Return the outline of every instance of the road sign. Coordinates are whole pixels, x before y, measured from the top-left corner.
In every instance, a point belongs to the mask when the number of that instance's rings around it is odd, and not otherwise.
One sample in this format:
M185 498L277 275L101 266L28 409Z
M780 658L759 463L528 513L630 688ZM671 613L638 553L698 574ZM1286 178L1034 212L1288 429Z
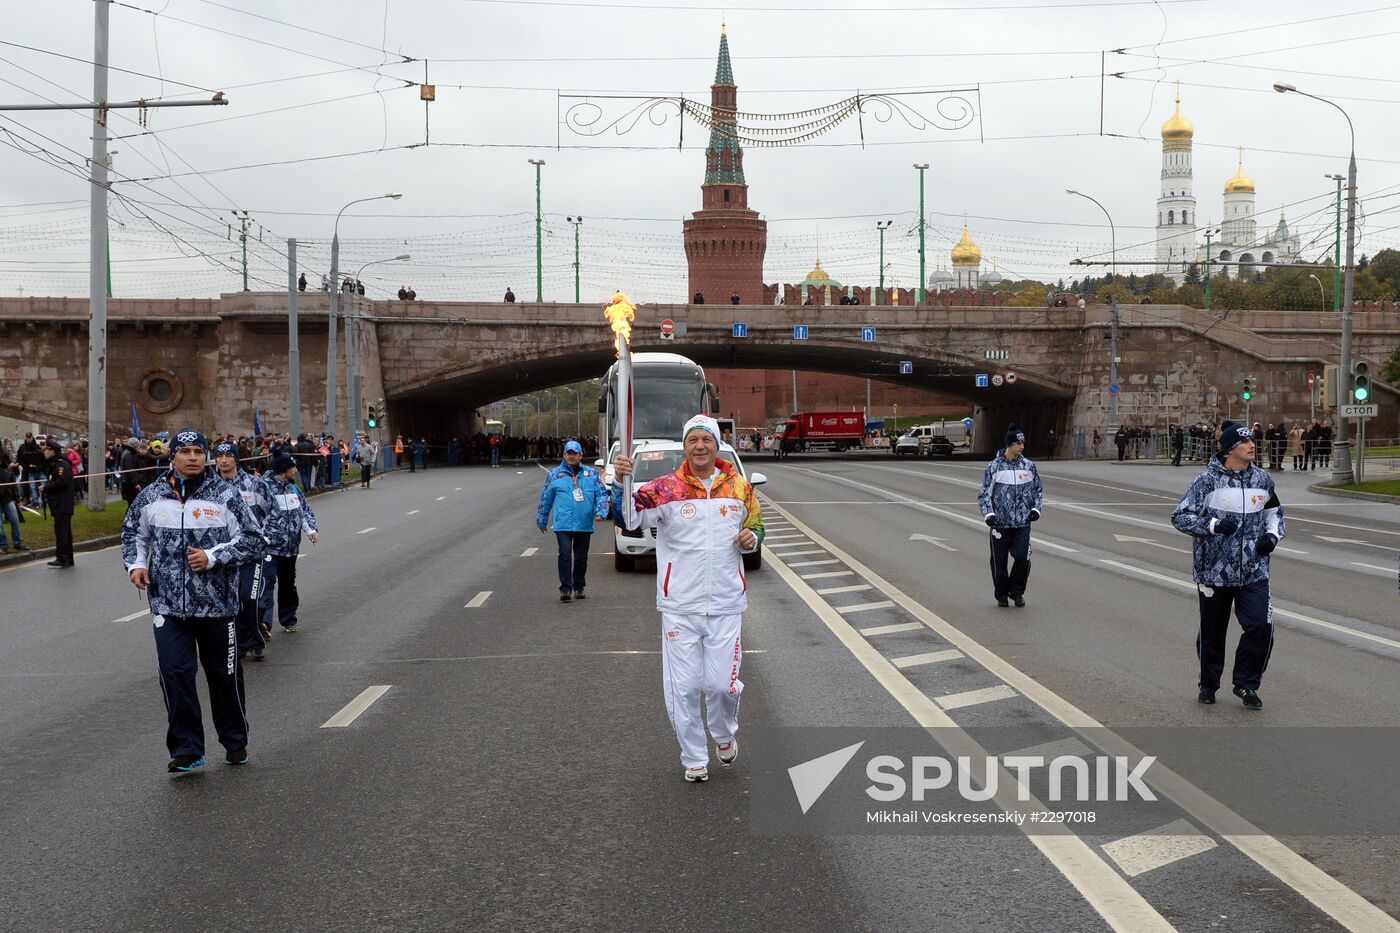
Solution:
M877 329L872 326L864 326L861 331L861 342L875 342L877 337Z
M675 328L675 322L670 319L664 319L660 325L660 331L662 335L673 335Z
M747 338L747 323L736 323L738 322L732 324L732 337L737 338Z
M1369 404L1346 404L1339 406L1339 413L1341 417L1348 418L1366 418L1378 416L1378 403L1371 403Z
M1013 372L1007 372L1005 375L1005 381L1008 385L1013 384L1017 381L1017 375Z
M899 371L901 375L908 375L913 373L913 365L912 361L902 360L899 365Z
M809 325L803 324L797 324L793 326L793 339L798 340L807 340L809 337Z
M991 381L992 385L998 387L1002 385L1004 381L1002 374L992 374Z
M1119 392L1119 384L1112 384L1109 388L1109 393L1112 395L1117 395Z
M975 386L979 388L986 388L989 384L989 374L985 373L977 373L975 376Z
M1307 372L1307 383L1309 388L1312 389L1315 384L1316 374L1313 372Z

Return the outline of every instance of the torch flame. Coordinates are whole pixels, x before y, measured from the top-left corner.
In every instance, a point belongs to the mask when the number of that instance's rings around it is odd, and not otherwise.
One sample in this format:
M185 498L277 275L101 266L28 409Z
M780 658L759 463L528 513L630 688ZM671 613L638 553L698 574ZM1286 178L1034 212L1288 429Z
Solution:
M620 356L623 342L630 345L631 322L635 319L635 307L622 292L616 292L609 306L605 308L603 313L615 335L615 348Z

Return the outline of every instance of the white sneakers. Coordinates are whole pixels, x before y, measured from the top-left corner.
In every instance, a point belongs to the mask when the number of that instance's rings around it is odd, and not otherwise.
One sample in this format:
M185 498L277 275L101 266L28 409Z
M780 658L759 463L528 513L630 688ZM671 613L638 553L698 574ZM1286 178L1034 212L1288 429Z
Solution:
M717 743L716 747L718 758L721 764L726 767L732 765L737 758L739 750L738 746L737 739L731 739L729 743L721 744Z
M697 768L686 768L684 772L684 777L687 782L706 782L709 776L707 766L703 765Z

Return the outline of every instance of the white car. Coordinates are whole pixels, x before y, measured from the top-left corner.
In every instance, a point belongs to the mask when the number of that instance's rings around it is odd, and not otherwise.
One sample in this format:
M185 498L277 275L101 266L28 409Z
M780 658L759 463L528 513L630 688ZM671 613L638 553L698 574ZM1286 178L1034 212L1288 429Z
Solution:
M633 455L635 483L640 484L676 471L684 460L683 445L676 441L647 440L638 442ZM626 531L614 523L615 553L615 568L622 572L630 572L635 569L638 558L655 556L655 530ZM719 457L730 462L756 487L766 483L766 477L761 473L748 474L736 450L730 444L720 444ZM745 569L752 571L761 567L762 559L762 544L754 553L742 555ZM612 462L597 464L603 472L605 481L611 483L614 479ZM617 456L617 445L613 444L612 457Z

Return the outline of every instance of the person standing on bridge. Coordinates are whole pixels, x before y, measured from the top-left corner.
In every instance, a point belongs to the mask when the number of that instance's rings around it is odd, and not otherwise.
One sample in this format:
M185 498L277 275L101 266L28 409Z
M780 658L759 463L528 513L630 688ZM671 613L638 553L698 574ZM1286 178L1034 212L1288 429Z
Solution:
M259 557L264 542L256 521L235 487L207 469L208 443L201 431L183 430L174 435L172 468L142 490L126 513L122 527L122 559L132 584L146 593L153 619L161 685L168 714L167 742L170 773L186 773L204 764L204 733L196 681L197 666L203 665L207 680L213 720L230 766L246 764L248 732L235 620L239 599L239 566Z
M1276 494L1274 478L1254 463L1257 445L1248 426L1227 421L1222 427L1218 454L1193 483L1171 516L1175 528L1194 537L1193 575L1197 586L1200 619L1197 640L1200 669L1198 702L1213 705L1224 667L1226 641L1232 605L1243 630L1236 654L1232 676L1234 692L1251 711L1263 708L1257 692L1274 643L1269 585L1270 556L1285 534L1282 507Z
M1030 523L1040 520L1043 501L1043 489L1035 464L1023 455L1025 440L1024 434L1015 423L1008 426L1004 447L986 468L978 502L990 531L991 567L995 597L999 607L1009 607L1008 598L1018 607L1025 607L1024 595L1030 570ZM1009 558L1014 560L1008 572Z
M616 523L629 530L656 529L657 580L656 606L661 615L663 690L667 713L680 746L686 782L707 781L709 755L705 734L706 718L721 765L731 766L738 756L737 717L743 684L740 680L742 614L747 607L742 555L758 551L765 531L755 491L734 465L718 458L721 429L715 419L700 413L686 423L681 437L685 459L676 471L636 488L630 502L624 503L621 486L613 485L610 499ZM619 455L613 462L618 479L633 474L633 460ZM706 714L702 719L702 696Z
M584 600L589 550L595 522L607 518L609 511L609 492L595 469L582 465L583 447L577 440L570 440L564 445L563 462L548 474L537 506L536 523L541 533L545 533L553 512L553 526L557 541L560 602L568 602L572 599Z

